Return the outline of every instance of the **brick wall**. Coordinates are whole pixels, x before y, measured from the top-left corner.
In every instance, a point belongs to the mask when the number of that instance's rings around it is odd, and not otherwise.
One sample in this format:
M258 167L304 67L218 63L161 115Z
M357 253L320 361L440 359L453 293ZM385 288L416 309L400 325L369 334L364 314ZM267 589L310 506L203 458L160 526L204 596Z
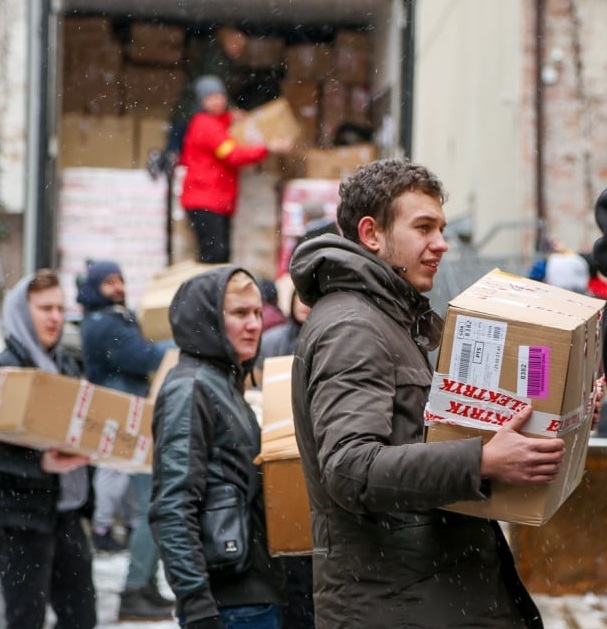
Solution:
M607 184L607 49L604 45L605 27L607 23L607 4L602 0L546 0L543 74L544 102L544 193L548 235L559 237L567 245L580 250L589 250L598 234L593 215L594 201ZM524 2L524 107L522 176L525 183L524 204L530 215L535 213L536 200L535 195L535 2Z

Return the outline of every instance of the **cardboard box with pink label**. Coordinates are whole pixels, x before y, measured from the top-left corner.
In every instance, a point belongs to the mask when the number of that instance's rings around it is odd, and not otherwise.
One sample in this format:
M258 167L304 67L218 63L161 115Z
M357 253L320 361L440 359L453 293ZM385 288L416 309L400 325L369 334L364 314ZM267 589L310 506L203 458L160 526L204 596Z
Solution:
M486 442L524 403L531 403L534 412L524 428L524 434L549 439L558 437L565 441L566 453L556 480L549 484L515 486L491 482L491 495L488 500L459 502L445 507L456 512L523 524L541 525L550 518L579 484L583 475L594 404L594 384L598 377L602 343L602 321L603 301L521 277L493 270L449 302L437 365L425 414L427 442L467 438L480 435Z

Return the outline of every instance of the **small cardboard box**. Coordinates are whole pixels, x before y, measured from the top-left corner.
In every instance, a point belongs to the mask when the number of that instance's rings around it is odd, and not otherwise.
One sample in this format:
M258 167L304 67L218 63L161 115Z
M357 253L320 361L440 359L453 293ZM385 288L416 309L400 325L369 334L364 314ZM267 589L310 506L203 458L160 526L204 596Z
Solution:
M153 405L145 399L91 384L87 381L27 368L0 368L0 441L35 448L55 448L61 451L90 456L92 464L101 464L127 470L146 469L151 464L152 450L151 425Z
M301 134L300 126L286 98L279 97L252 110L244 119L234 123L230 131L233 138L240 144L248 145L263 144L268 144L271 140L279 138L296 142Z
M377 148L372 143L360 143L355 145L325 149L309 148L297 153L295 157L300 163L295 167L299 176L311 178L343 179L349 176L360 166L374 161L377 157Z
M312 549L309 503L294 432L291 404L291 376L292 356L267 358L264 362L262 408L263 423L261 452L257 460L262 464L268 549L272 556L309 554Z
M538 526L546 522L557 510L578 485L583 474L594 403L594 384L599 372L603 301L521 277L493 270L451 301L448 307L437 365L425 414L428 442L458 439L480 435L486 443L522 404L531 402L533 413L522 434L549 439L559 437L565 441L565 455L558 476L552 483L518 486L491 482L491 497L487 500L458 502L445 508L476 516Z

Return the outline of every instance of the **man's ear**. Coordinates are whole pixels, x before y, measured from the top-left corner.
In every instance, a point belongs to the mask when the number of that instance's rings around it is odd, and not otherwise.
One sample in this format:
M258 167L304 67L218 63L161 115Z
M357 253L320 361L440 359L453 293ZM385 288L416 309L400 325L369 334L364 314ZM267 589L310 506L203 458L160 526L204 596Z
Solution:
M363 216L358 223L358 237L361 245L370 251L376 253L379 249L380 245L378 237L378 230L376 220L369 216Z

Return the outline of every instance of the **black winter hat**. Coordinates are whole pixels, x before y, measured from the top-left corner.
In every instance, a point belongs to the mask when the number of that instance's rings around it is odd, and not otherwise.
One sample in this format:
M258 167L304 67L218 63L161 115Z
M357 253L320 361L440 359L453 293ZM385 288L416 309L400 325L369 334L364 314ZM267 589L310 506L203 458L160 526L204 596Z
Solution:
M593 255L594 261L599 272L604 275L607 275L607 188L600 193L595 205L595 218L596 222L603 234L595 243L593 249Z

